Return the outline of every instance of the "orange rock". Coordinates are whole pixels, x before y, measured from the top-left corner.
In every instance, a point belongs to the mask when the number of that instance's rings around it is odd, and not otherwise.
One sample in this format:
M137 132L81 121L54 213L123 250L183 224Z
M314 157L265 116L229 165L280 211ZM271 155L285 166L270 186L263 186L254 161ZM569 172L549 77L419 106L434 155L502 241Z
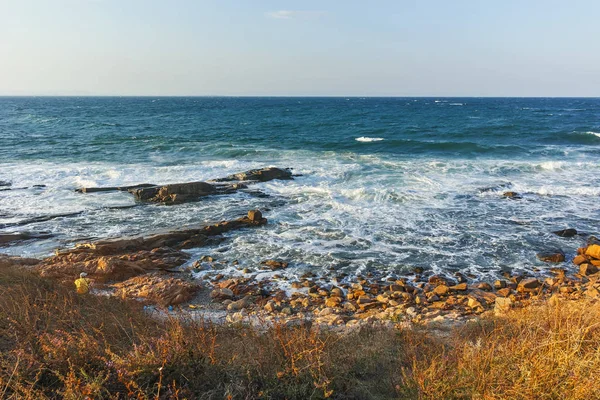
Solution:
M588 262L588 258L583 255L577 255L573 260L573 264L578 265L580 265L586 262Z
M600 259L600 245L593 244L589 246L588 246L585 252L585 255L596 259Z

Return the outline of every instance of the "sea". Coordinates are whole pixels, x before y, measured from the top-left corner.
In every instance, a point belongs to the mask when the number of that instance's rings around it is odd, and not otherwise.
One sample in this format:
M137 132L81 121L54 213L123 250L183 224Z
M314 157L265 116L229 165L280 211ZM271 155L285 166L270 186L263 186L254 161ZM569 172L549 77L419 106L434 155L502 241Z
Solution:
M421 98L179 97L1 97L0 108L0 233L28 233L41 236L36 239L0 244L0 254L41 257L83 241L151 234L241 217L250 209L260 209L269 221L268 226L228 233L225 241L207 248L190 249L192 260L209 254L233 275L243 268L256 268L263 259L281 259L291 263L284 274L326 273L405 275L419 267L435 273L461 273L486 280L507 271L541 275L552 266L536 259L537 252L561 250L567 254L566 268L572 268L568 261L589 235L600 234L600 98ZM258 183L249 190L179 205L139 204L126 192L80 194L74 190L84 187L174 183L207 180L267 165L293 169L294 180ZM580 234L573 238L562 238L551 232L574 227ZM503 196L506 191L519 193L518 200Z

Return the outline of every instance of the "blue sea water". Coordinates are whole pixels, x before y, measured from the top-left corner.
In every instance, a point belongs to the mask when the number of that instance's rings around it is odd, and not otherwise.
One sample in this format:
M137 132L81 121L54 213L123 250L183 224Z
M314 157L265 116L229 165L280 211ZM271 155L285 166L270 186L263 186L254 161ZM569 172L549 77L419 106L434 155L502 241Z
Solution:
M265 258L280 258L292 261L288 274L335 269L353 274L374 271L400 274L417 266L438 271L460 271L490 277L505 269L531 272L548 267L535 259L536 251L559 248L571 255L586 238L564 239L551 234L553 230L573 227L584 233L600 234L600 99L512 98L94 98L0 97L0 180L13 184L0 189L0 232L49 232L55 236L0 248L0 252L39 257L82 240L151 233L235 217L254 207L262 209L270 221L269 227L237 233L217 247L191 250L194 255L211 254L252 267ZM292 181L271 181L256 186L265 196L242 192L177 206L150 205L128 208L117 207L136 204L128 193L78 194L73 189L89 186L184 182L211 179L252 168L268 166L292 167L301 176ZM17 223L41 216L82 213L23 225ZM523 194L521 200L508 200L501 195L508 190Z

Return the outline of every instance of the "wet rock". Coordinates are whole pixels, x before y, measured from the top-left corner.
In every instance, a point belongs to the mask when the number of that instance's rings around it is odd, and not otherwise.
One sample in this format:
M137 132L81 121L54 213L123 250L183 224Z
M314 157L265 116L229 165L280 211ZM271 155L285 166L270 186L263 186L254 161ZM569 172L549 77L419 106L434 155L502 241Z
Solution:
M45 232L41 233L22 232L18 233L0 233L0 246L18 242L26 241L31 240L37 240L49 238L54 236L53 234Z
M110 187L100 187L80 188L75 190L76 192L83 193L108 192L109 191L129 191L139 189L155 187L158 185L152 184L139 184L137 185L126 186Z
M520 281L517 287L517 290L521 292L530 292L536 290L539 286L540 288L540 283L537 279L533 278L528 278L530 279L524 279Z
M595 274L599 271L598 267L592 264L588 263L583 263L582 265L581 263L579 270L579 274L583 276L587 276Z
M433 275L428 279L428 283L435 286L444 285L449 286L453 283L446 278L442 276L438 275Z
M522 199L522 197L519 193L512 191L508 191L503 193L503 197L504 197L515 200L520 199Z
M157 275L145 275L135 277L120 283L114 284L113 286L118 294L125 297L134 298L141 298L164 306L177 305L189 301L193 298L200 288L198 283L186 281L182 279Z
M206 182L191 182L189 183L183 183L134 189L130 190L136 199L143 201L174 204L197 200L202 197L208 196L217 193L217 188L213 185Z
M565 229L551 232L561 237L563 237L570 238L575 236L578 234L577 230L572 228L567 228L569 229Z
M498 296L503 297L508 297L511 293L511 289L509 288L501 288L503 289L498 289L496 293L497 293Z
M555 263L565 262L565 253L559 250L558 251L552 252L546 252L538 253L537 252L536 257L540 260L544 262Z
M215 182L238 181L257 181L264 182L277 179L278 180L288 180L292 179L292 172L288 169L284 169L272 167L267 167L269 168L256 169L231 175L226 177L214 180Z
M248 217L250 221L257 222L259 222L263 220L262 213L258 210L250 210L248 213Z
M288 263L283 261L273 260L266 260L261 262L261 264L266 266L270 268L272 270L277 270L284 269L288 267Z

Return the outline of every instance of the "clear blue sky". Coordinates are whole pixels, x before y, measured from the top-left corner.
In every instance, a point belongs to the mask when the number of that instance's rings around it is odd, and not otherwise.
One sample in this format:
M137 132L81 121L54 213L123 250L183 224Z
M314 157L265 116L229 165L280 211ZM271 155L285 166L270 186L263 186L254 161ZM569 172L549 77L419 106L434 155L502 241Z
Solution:
M201 95L486 96L600 96L600 0L424 0L368 1L154 0L0 0L0 95Z

